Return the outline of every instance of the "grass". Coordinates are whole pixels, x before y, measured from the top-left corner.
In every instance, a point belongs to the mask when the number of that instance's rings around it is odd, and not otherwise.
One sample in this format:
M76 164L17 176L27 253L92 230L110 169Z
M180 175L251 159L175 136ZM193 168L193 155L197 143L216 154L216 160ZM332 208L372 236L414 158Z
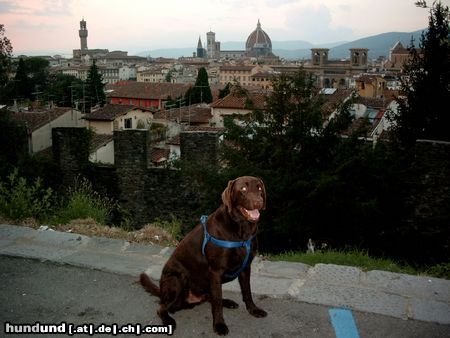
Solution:
M450 263L443 263L430 266L414 267L407 264L403 264L387 258L378 258L370 256L367 251L354 249L342 250L331 250L318 250L314 253L294 252L288 252L280 254L264 254L263 256L269 260L274 261L278 261L299 262L313 266L320 263L342 265L359 267L364 271L378 270L415 275L424 275L439 278L450 279ZM136 230L113 226L108 226L100 224L90 217L86 219L75 219L66 224L52 224L51 228L58 231L71 232L89 236L105 237L125 240L131 242L154 245L153 244L165 246L176 246L181 238L180 233L180 228L181 222L175 221L169 222L158 220L154 223L145 225L142 229ZM0 223L27 226L36 229L40 228L40 223L32 218L16 221L0 217Z
M276 261L280 261L299 262L313 266L318 263L342 265L360 267L363 271L378 270L417 275L426 275L441 278L450 279L450 263L444 263L426 267L421 267L417 268L408 264L400 263L390 259L373 257L369 255L367 251L352 249L348 250L319 250L313 253L295 252L288 252L276 255L272 254L265 255L269 260Z
M42 186L41 180L37 180L31 185L15 171L4 182L0 182L0 222L4 223L25 225L34 228L39 228L39 221L49 221L54 230L78 233L89 236L96 236L123 239L130 242L175 246L182 237L182 223L176 220L169 221L157 220L152 224L148 224L139 230L134 230L126 217L121 227L108 226L104 225L115 207L120 208L114 201L97 193L90 182L83 178L76 179L75 185L69 188L59 208L52 204L56 199L52 190ZM353 266L358 267L365 271L378 270L419 275L425 275L450 279L450 262L424 267L416 267L394 261L390 259L371 257L367 251L353 249L338 251L323 247L313 253L295 252L288 252L276 255L270 254L266 256L269 260L280 261L301 262L312 266L319 263Z
M78 178L72 187L69 187L68 192L66 197L66 201L57 213L51 223L64 224L68 223L72 220L77 219L92 218L98 223L105 224L108 218L115 206L115 202L110 199L97 193L93 188L91 183L86 178Z

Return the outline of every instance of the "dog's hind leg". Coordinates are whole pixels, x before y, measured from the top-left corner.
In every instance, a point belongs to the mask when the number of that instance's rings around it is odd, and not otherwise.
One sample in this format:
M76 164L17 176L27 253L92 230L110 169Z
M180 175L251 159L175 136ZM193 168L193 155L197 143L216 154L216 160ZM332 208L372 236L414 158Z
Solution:
M182 280L179 276L164 276L164 278L162 277L160 285L160 307L157 312L162 321L163 325L172 325L174 330L176 326L176 321L168 313L173 313L183 308L184 300L184 286Z

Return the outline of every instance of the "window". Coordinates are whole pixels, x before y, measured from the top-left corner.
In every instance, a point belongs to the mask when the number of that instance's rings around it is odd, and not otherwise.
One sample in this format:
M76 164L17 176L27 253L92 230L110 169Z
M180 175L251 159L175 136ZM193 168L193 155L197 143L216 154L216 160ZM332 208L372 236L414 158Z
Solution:
M131 129L132 127L132 118L127 118L125 119L124 120L124 128L127 129Z

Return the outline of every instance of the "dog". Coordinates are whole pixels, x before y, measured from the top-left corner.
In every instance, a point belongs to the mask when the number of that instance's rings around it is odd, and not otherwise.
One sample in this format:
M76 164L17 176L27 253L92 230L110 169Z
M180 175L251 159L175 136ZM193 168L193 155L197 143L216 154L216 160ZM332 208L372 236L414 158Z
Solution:
M140 276L140 282L146 291L160 298L160 307L157 313L162 321L163 325L172 325L174 330L177 322L168 314L183 309L191 308L208 300L211 304L214 331L220 335L226 335L229 331L223 317L223 307L230 308L237 308L238 304L231 300L222 298L222 284L229 282L237 277L239 282L243 300L249 313L256 317L264 317L268 314L262 309L256 306L252 298L250 285L251 263L257 251L257 226L260 216L260 211L266 208L266 192L263 180L250 176L243 176L229 182L222 194L222 203L217 210L207 217L203 215L200 223L183 238L163 268L160 280L159 287L144 272Z

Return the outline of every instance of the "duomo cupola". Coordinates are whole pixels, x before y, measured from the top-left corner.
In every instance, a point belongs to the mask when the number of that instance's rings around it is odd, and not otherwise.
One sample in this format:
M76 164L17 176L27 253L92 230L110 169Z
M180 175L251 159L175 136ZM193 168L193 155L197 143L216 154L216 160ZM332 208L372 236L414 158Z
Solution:
M250 57L272 56L272 43L270 38L266 32L262 30L261 25L258 18L257 28L248 36L246 43L246 55Z

